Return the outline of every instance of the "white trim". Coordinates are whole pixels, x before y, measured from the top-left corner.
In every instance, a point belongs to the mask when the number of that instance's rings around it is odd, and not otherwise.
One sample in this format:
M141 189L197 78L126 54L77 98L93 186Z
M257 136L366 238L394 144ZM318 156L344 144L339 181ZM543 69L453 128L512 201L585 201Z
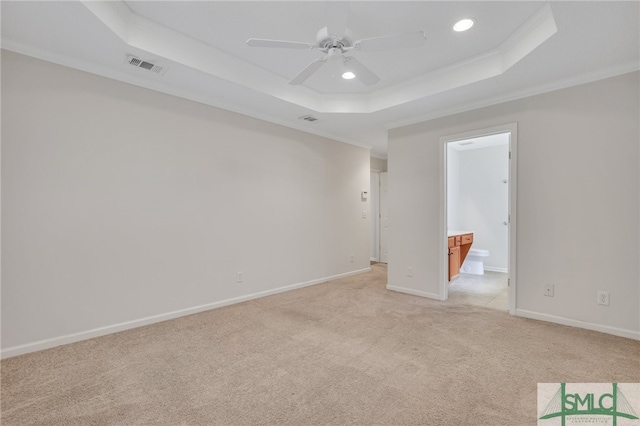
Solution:
M591 330L618 336L635 340L640 340L640 331L636 331L587 322L549 315L521 309L515 309L515 316L553 323L568 326ZM440 300L437 294L401 287L390 285L385 286L389 290L417 296L425 297L437 300Z
M485 265L484 268L485 271L497 272L502 273L508 273L508 268L503 268L488 266Z
M331 276L260 292L188 308L111 325L81 332L38 341L31 343L6 348L1 351L0 358L3 359L24 354L106 335L143 326L194 314L275 294L331 281L371 271L370 267Z
M139 78L134 75L96 65L90 62L47 51L42 50L22 45L9 40L2 40L2 49L84 72L161 93L173 96L209 106L240 114L267 122L311 134L372 151L373 146L356 140L347 138L323 131L297 122L293 123L250 110L244 106L222 102L215 98L206 98L190 92L177 89L161 81L157 81L145 78Z
M374 257L370 257L370 261L377 262L378 262L378 258Z
M614 77L636 71L640 70L640 67L637 61L632 61L624 64L618 65L572 77L543 84L538 86L517 91L507 92L506 94L473 102L447 109L438 110L422 115L396 121L384 125L387 130L393 129L453 115L521 99L585 84Z
M548 322L595 331L618 336L635 340L640 340L640 331L625 329L571 319L520 309L516 309L515 315L526 318Z
M377 148L373 148L370 155L375 158L383 160L387 160L388 158L387 154L385 153L381 153L374 150Z
M418 290L402 287L387 284L386 288L389 290L399 292L416 296L424 297L437 300L441 300L438 294L426 292Z
M517 226L517 156L518 138L517 123L512 123L507 126L510 127L510 142L509 183L509 193L508 197L509 213L509 223L508 230L509 240L508 263L508 278L509 282L508 293L508 306L510 315L514 315L517 307L516 290L517 292L517 264L516 260L517 248L517 240L516 236Z
M381 221L380 218L380 171L377 169L371 169L370 174L369 204L370 222L371 220L370 235L372 226L375 230L375 234L369 237L374 239L373 244L375 251L374 256L370 257L371 261L379 262L381 257L380 242ZM377 175L377 187L374 187L371 177L371 175ZM371 240L370 242L370 249L371 247Z
M510 218L509 229L508 269L510 284L508 290L508 297L509 313L515 316L516 304L516 234L517 204L516 200L517 188L517 123L513 122L481 129L478 129L440 137L440 174L441 178L440 193L440 245L441 249L439 257L440 263L439 280L440 278L439 295L439 300L448 300L448 257L447 202L447 144L451 142L496 134L506 133L510 134L509 148L510 152L509 171L509 214Z
M389 240L388 223L387 223L389 215L389 196L388 185L389 181L388 177L389 175L388 171L379 172L378 199L378 204L377 245L377 252L380 263L389 264ZM386 191L383 191L382 181L385 180L385 185ZM385 224L387 225L385 229Z
M290 87L283 76L268 72L256 65L135 13L122 2L98 1L80 1L100 21L123 42L131 48L139 49L218 78L317 112L332 113L372 113L417 100L426 96L486 79L505 72L555 34L557 30L551 7L546 2L502 42L494 48L480 54L399 83L361 94L323 94L306 87Z
M490 78L504 73L558 32L551 7L546 2L502 42L496 46L479 54L416 76L407 80L359 94L324 94L303 85L295 86L288 85L285 77L267 70L218 48L139 15L134 12L123 2L84 0L81 4L130 50L145 52L158 58L185 66L220 80L269 96L305 109L327 114L346 113L373 113L405 104L436 94Z
M439 142L440 157L439 168L441 182L439 192L439 231L440 239L439 243L441 248L439 251L439 283L438 290L439 294L438 299L443 301L448 299L449 260L447 214L447 191L448 187L447 180L447 166L448 162L447 151L447 141L446 137L440 137Z

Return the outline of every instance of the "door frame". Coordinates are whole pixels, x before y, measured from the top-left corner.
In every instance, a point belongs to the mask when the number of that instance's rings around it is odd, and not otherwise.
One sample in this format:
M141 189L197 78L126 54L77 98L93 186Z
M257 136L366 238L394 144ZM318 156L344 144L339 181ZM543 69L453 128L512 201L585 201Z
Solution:
M508 208L509 215L508 236L508 307L510 315L515 315L516 309L516 285L517 281L516 262L517 196L517 122L509 123L440 137L440 173L441 178L440 199L440 232L439 244L441 248L440 253L440 273L439 300L446 300L448 296L448 254L447 215L447 144L452 142L497 134L510 133L509 148L510 158L508 183L509 187Z
M370 206L370 213L369 215L371 223L372 221L370 228L374 229L375 233L371 237L375 240L372 242L375 249L374 256L370 256L370 261L379 262L380 258L380 175L381 171L377 169L370 169L370 192L369 196ZM375 174L377 182L375 186L372 178ZM371 241L370 243L370 249L371 247Z
M384 233L384 240L383 237L383 230L388 228L388 172L379 172L380 179L379 202L379 250L378 252L379 262L387 264L388 262L388 231ZM383 180L387 181L386 182L387 193L383 197ZM386 212L386 216L382 214Z

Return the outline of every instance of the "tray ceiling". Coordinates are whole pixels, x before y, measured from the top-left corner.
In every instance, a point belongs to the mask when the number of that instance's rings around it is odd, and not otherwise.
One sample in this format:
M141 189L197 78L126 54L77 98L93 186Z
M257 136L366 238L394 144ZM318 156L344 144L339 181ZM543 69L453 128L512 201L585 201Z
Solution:
M351 143L372 148L373 155L383 157L386 153L387 128L632 71L639 69L639 2L445 2L359 1L343 3L332 2L210 1L121 1L49 2L2 2L2 47L90 72ZM298 87L287 82L310 63L324 55L321 51L247 47L246 40L253 37L314 43L318 31L335 20L344 18L350 37L355 40L422 30L426 38L423 47L367 52L348 52L380 77L380 82L371 86L342 78L342 63L327 64ZM161 74L128 64L131 55L163 68ZM462 34L451 30L456 20L469 17L475 19L475 26ZM311 114L317 121L299 120Z

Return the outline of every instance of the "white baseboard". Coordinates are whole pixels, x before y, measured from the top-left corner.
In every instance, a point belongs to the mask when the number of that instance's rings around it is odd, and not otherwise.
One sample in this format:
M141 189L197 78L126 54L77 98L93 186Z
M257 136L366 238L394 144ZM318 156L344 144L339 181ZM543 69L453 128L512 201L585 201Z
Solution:
M391 285L388 284L386 287L389 290L408 294L423 297L439 300L441 300L438 294L425 292L423 291Z
M629 330L598 324L549 315L521 309L515 309L515 315L517 316L554 323L569 326L591 330L636 340L640 340L640 331Z
M335 280L371 271L370 267L357 270L282 287L238 297L161 314L76 333L3 349L0 353L0 358L3 359L24 354L106 335L143 326L197 313L275 294Z
M504 273L508 273L508 269L507 268L503 268L488 266L484 265L484 270L487 271L497 272Z
M376 257L370 257L370 261L377 262L378 262L378 258Z

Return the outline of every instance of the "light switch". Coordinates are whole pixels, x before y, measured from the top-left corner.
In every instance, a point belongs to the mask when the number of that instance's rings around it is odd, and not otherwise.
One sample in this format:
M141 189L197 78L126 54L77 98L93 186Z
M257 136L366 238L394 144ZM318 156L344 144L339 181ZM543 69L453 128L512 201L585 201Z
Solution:
M368 212L366 211L362 211L362 218L367 218L368 214Z

